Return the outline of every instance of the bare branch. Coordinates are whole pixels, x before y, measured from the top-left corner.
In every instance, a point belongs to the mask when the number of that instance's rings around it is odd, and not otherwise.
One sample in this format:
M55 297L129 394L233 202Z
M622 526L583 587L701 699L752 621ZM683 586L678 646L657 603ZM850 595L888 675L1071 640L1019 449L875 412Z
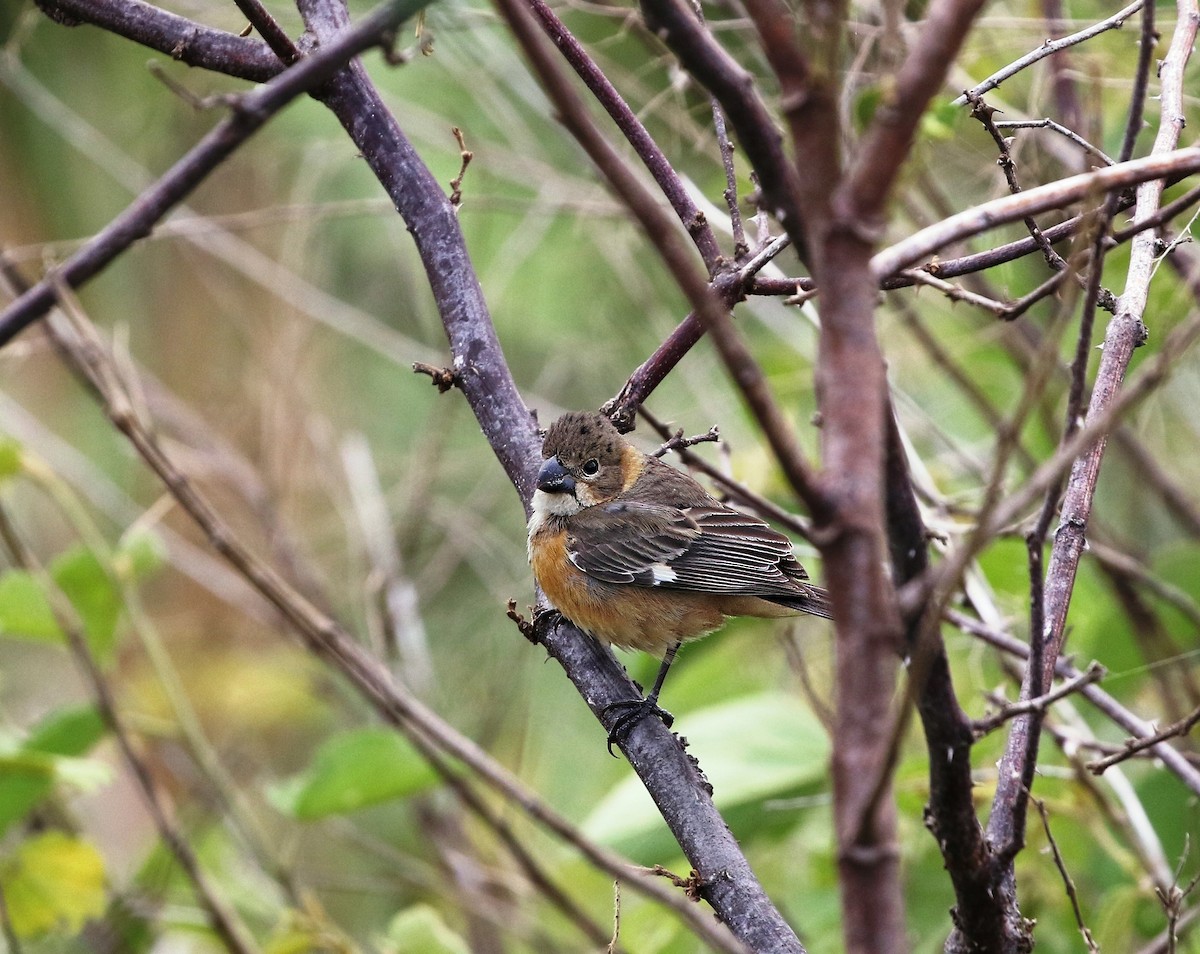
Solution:
M1052 851L1055 862L1063 881L1080 932L1089 951L1093 954L1098 954L1099 948L1084 921L1075 885L1066 869L1065 863L1049 826L1049 818L1044 802L1038 799L1033 799L1043 823L1043 828Z
M353 57L379 43L381 36L412 14L425 0L390 0L316 52L265 85L239 98L231 115L221 122L155 184L55 271L56 279L74 289L97 274L132 244L149 233L168 211L200 184L229 155L294 98L317 87ZM33 286L0 314L0 347L46 313L54 302L53 281L46 279Z
M1166 740L1188 734L1200 721L1200 707L1185 717L1164 727L1153 735L1127 740L1122 751L1099 760L1092 761L1087 764L1088 769L1097 775L1101 775L1106 769Z
M1053 690L1035 698L1022 700L1017 702L1007 702L1002 699L993 699L999 706L998 711L986 717L973 722L972 727L976 740L983 737L1008 721L1018 716L1033 713L1043 714L1055 702L1101 680L1106 674L1105 668L1094 661L1078 676L1067 680Z
M1121 28L1128 19L1142 8L1144 0L1136 0L1112 16L1077 33L1055 40L1047 40L1041 46L1005 67L968 91L954 101L954 105L966 105L969 94L982 95L998 87L1005 81L1038 61L1059 51L1087 40L1109 30Z
M1189 174L1200 171L1200 147L1191 147L1153 155L1082 174L1028 190L1014 196L1006 196L958 213L912 235L875 255L871 263L873 272L881 281L952 243L1003 224L1051 209L1063 207L1092 195L1125 188L1138 183L1163 179L1178 174Z

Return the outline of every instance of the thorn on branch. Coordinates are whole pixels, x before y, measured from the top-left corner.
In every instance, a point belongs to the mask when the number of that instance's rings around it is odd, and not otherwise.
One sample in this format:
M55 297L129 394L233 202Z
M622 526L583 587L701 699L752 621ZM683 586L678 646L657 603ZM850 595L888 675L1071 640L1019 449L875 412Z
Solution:
M450 182L451 192L449 200L456 213L460 206L462 199L461 186L468 166L473 158L473 152L467 149L464 136L460 128L456 126L451 129L460 149L461 164L458 175Z
M1107 768L1124 761L1142 751L1168 739L1187 735L1200 721L1200 706L1187 716L1165 727L1152 735L1127 739L1122 750L1104 758L1087 763L1086 767L1095 775L1101 775Z
M677 451L706 442L718 442L720 439L718 426L714 425L707 432L691 437L685 437L682 429L677 430L675 434L655 451L652 456L659 458L672 451Z
M433 385L437 387L440 393L444 393L454 387L461 387L461 379L458 372L450 368L441 368L421 362L413 362L412 367L414 373L425 374L431 377Z

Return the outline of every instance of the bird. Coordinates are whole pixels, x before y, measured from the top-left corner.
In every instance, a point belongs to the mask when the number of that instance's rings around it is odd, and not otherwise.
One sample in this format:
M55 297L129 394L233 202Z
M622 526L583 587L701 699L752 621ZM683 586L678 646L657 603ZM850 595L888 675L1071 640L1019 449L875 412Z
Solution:
M606 709L624 709L608 734L609 747L624 741L635 723L652 712L670 728L674 718L657 704L664 680L681 644L718 630L729 616L776 618L807 614L831 618L829 593L809 581L788 537L760 519L733 508L713 497L695 479L631 444L601 412L572 411L557 418L546 431L528 526L528 555L535 581L554 610L600 641L620 648L644 651L662 659L652 690L642 700L616 703Z

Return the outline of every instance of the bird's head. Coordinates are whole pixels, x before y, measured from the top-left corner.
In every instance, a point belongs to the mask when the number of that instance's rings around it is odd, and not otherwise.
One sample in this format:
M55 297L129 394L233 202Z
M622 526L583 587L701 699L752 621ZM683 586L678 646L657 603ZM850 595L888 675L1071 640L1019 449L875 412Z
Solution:
M535 511L562 516L567 516L583 508L608 502L618 495L627 484L630 451L637 453L604 415L594 412L570 412L558 418L548 429L543 445L543 462L538 474L533 506Z

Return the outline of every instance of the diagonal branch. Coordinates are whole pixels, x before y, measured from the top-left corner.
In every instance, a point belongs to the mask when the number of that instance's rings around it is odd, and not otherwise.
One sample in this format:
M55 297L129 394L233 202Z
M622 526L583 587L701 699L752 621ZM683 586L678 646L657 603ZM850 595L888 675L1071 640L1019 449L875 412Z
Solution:
M267 44L262 40L242 37L202 25L139 0L37 0L39 6L48 17L57 22L73 26L83 23L94 25L165 53L190 66L205 68L257 83L266 82L281 73L283 66Z
M150 233L156 223L215 170L227 157L293 99L320 86L351 59L380 42L381 37L419 9L428 0L389 0L355 25L342 32L319 50L259 89L235 99L232 114L223 120L151 187L55 271L55 280L74 288L96 275L130 246ZM45 279L30 288L0 314L0 348L53 307L55 296L52 279Z

